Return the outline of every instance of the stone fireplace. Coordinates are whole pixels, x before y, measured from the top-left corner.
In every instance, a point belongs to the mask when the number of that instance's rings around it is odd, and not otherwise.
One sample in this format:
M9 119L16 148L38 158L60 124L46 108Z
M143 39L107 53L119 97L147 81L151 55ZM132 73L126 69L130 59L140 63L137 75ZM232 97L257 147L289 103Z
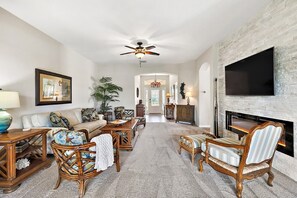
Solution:
M293 133L294 129L293 122L282 120L275 119L264 117L259 116L240 113L236 112L226 111L226 129L235 133L240 137L241 137L245 135L250 132L252 128L267 121L270 121L282 123L284 126L285 132L280 141L278 145L277 150L281 152L290 156L294 157L294 138Z

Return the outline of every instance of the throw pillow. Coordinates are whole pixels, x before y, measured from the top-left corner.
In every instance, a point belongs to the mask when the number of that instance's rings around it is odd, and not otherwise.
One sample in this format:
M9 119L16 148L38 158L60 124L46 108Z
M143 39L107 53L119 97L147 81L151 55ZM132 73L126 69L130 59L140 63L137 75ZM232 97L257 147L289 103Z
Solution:
M95 108L83 108L81 112L82 114L82 121L85 122L89 122L97 120L99 120L99 116Z
M67 118L66 118L62 116L58 116L56 113L52 112L50 114L50 120L53 127L63 127L71 130L74 128L70 127L70 123Z

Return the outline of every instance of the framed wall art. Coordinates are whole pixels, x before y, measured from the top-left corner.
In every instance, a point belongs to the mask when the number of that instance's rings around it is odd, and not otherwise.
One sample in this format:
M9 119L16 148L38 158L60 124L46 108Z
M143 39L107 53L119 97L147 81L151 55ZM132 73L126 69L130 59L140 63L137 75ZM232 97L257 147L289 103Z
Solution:
M39 69L35 69L35 102L36 106L45 105L64 104L68 103L72 103L72 79L71 77L55 73Z

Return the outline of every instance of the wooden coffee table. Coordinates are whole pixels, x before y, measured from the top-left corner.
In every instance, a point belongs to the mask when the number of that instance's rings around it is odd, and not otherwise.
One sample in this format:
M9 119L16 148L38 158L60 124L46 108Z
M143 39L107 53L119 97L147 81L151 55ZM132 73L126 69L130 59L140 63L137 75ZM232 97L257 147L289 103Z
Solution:
M108 132L109 133L118 133L120 136L120 143L119 148L122 149L132 151L137 138L136 129L136 125L138 120L133 118L133 119L121 125L108 124L99 130L101 130L103 134L104 133Z

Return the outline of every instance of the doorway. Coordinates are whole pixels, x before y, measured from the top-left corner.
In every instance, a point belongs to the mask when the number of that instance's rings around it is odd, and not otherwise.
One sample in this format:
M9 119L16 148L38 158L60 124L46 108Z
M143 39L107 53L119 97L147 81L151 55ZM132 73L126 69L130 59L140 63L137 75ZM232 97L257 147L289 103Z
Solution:
M165 91L166 91L165 87L156 88L152 88L147 86L145 88L145 105L147 110L146 114L162 114L165 102Z
M139 91L139 95L135 94L135 104L137 105L140 99L145 107L145 115L153 114L152 115L156 114L163 115L164 113L164 108L167 103L168 94L171 103L176 103L177 99L176 95L178 94L176 90L177 86L177 82L178 78L176 74L160 73L150 73L146 74L135 75L135 89ZM167 99L166 97L167 94Z
M199 127L210 127L211 117L211 96L210 92L211 88L210 85L211 81L210 77L210 64L208 63L203 63L199 70L199 117Z

